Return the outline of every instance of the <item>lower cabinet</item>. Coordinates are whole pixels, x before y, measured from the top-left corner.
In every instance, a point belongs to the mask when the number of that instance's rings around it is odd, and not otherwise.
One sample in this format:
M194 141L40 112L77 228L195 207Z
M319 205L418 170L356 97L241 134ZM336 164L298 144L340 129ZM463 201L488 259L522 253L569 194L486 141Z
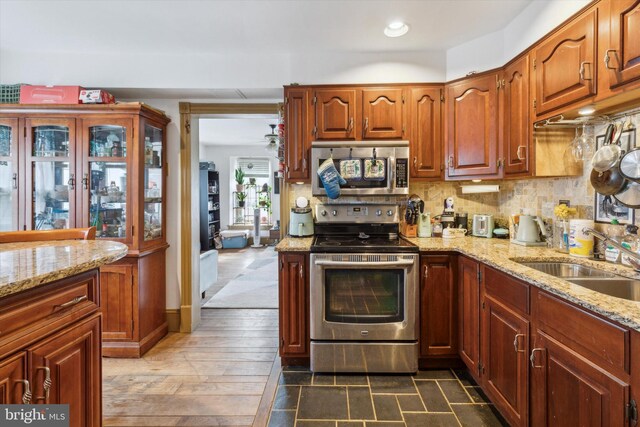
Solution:
M100 267L101 293L101 310L103 314L103 355L107 357L140 357L168 333L168 326L166 318L165 262L165 248L140 256L128 256L113 263Z
M0 400L0 404L69 404L69 425L73 427L97 427L102 425L101 315L98 310L98 270L97 269L0 299Z
M283 365L292 364L298 364L302 358L308 359L310 355L309 320L309 284L308 253L280 252L279 258L279 352Z
M480 376L480 287L480 264L476 261L460 256L458 262L458 272L459 276L458 287L458 310L459 352L460 357L469 369L472 376L479 382Z
M422 255L420 259L421 265L420 314L420 358L435 358L458 357L458 331L457 318L458 308L457 304L456 259L456 255Z

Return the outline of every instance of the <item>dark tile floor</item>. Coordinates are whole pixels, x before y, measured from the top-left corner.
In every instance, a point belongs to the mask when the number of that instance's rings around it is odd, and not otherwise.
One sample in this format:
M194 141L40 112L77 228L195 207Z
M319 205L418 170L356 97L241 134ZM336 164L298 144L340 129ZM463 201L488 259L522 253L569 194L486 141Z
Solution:
M415 375L341 375L313 374L306 370L286 368L281 374L269 421L269 427L394 427L452 426L495 427L508 425L501 417L466 371L436 370L420 371Z

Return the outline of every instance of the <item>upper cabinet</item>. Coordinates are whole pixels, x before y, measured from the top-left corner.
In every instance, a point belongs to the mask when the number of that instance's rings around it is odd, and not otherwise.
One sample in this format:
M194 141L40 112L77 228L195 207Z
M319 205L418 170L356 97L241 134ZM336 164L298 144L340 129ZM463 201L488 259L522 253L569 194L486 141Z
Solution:
M362 139L402 139L406 130L406 126L404 120L404 104L405 100L404 89L400 87L393 87L389 88L368 88L362 89Z
M617 89L632 81L640 79L640 37L638 33L640 26L640 0L616 0L610 2L610 28L608 40L606 38L599 40L605 52L603 62L607 79L607 85L609 89Z
M504 158L504 175L527 175L530 169L531 137L529 90L529 56L524 56L504 68L501 84L503 89L502 98L503 103L502 112L502 135Z
M498 161L499 155L499 132L498 89L500 85L499 75L495 73L488 73L482 75L469 78L448 85L446 99L446 123L445 150L447 161L445 168L447 178L453 179L479 177L477 178L499 177Z
M286 181L308 181L310 177L309 172L309 168L311 133L308 126L309 100L309 90L295 87L285 88L285 177Z
M559 31L533 49L533 65L536 75L536 85L534 107L537 115L541 115L589 97L596 95L597 67L596 59L597 47L597 30L598 22L597 9L593 8L564 26Z
M411 88L408 105L410 153L410 178L441 178L443 169L442 132L442 106L444 98L443 87L421 87Z
M315 139L320 140L353 140L357 139L355 125L357 109L357 105L356 101L357 93L356 89L319 89L314 91L313 100L315 107L315 119L313 131Z

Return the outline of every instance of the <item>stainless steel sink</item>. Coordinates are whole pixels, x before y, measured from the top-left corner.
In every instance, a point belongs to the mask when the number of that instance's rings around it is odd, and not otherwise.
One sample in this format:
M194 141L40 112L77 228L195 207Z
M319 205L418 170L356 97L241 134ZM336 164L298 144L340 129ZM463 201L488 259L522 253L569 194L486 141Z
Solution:
M566 279L570 282L589 289L611 296L633 301L640 301L640 280L636 280L618 276L613 278L576 278Z
M553 276L561 278L579 278L588 277L611 278L616 276L611 273L574 263L562 262L521 262L521 264Z

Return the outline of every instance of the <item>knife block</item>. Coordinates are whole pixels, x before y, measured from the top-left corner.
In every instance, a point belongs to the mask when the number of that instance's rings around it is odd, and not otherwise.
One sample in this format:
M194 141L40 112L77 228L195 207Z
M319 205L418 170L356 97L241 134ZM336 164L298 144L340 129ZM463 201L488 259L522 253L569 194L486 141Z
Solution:
M400 234L401 234L406 237L417 237L417 225L412 225L408 224L404 221L400 221Z

